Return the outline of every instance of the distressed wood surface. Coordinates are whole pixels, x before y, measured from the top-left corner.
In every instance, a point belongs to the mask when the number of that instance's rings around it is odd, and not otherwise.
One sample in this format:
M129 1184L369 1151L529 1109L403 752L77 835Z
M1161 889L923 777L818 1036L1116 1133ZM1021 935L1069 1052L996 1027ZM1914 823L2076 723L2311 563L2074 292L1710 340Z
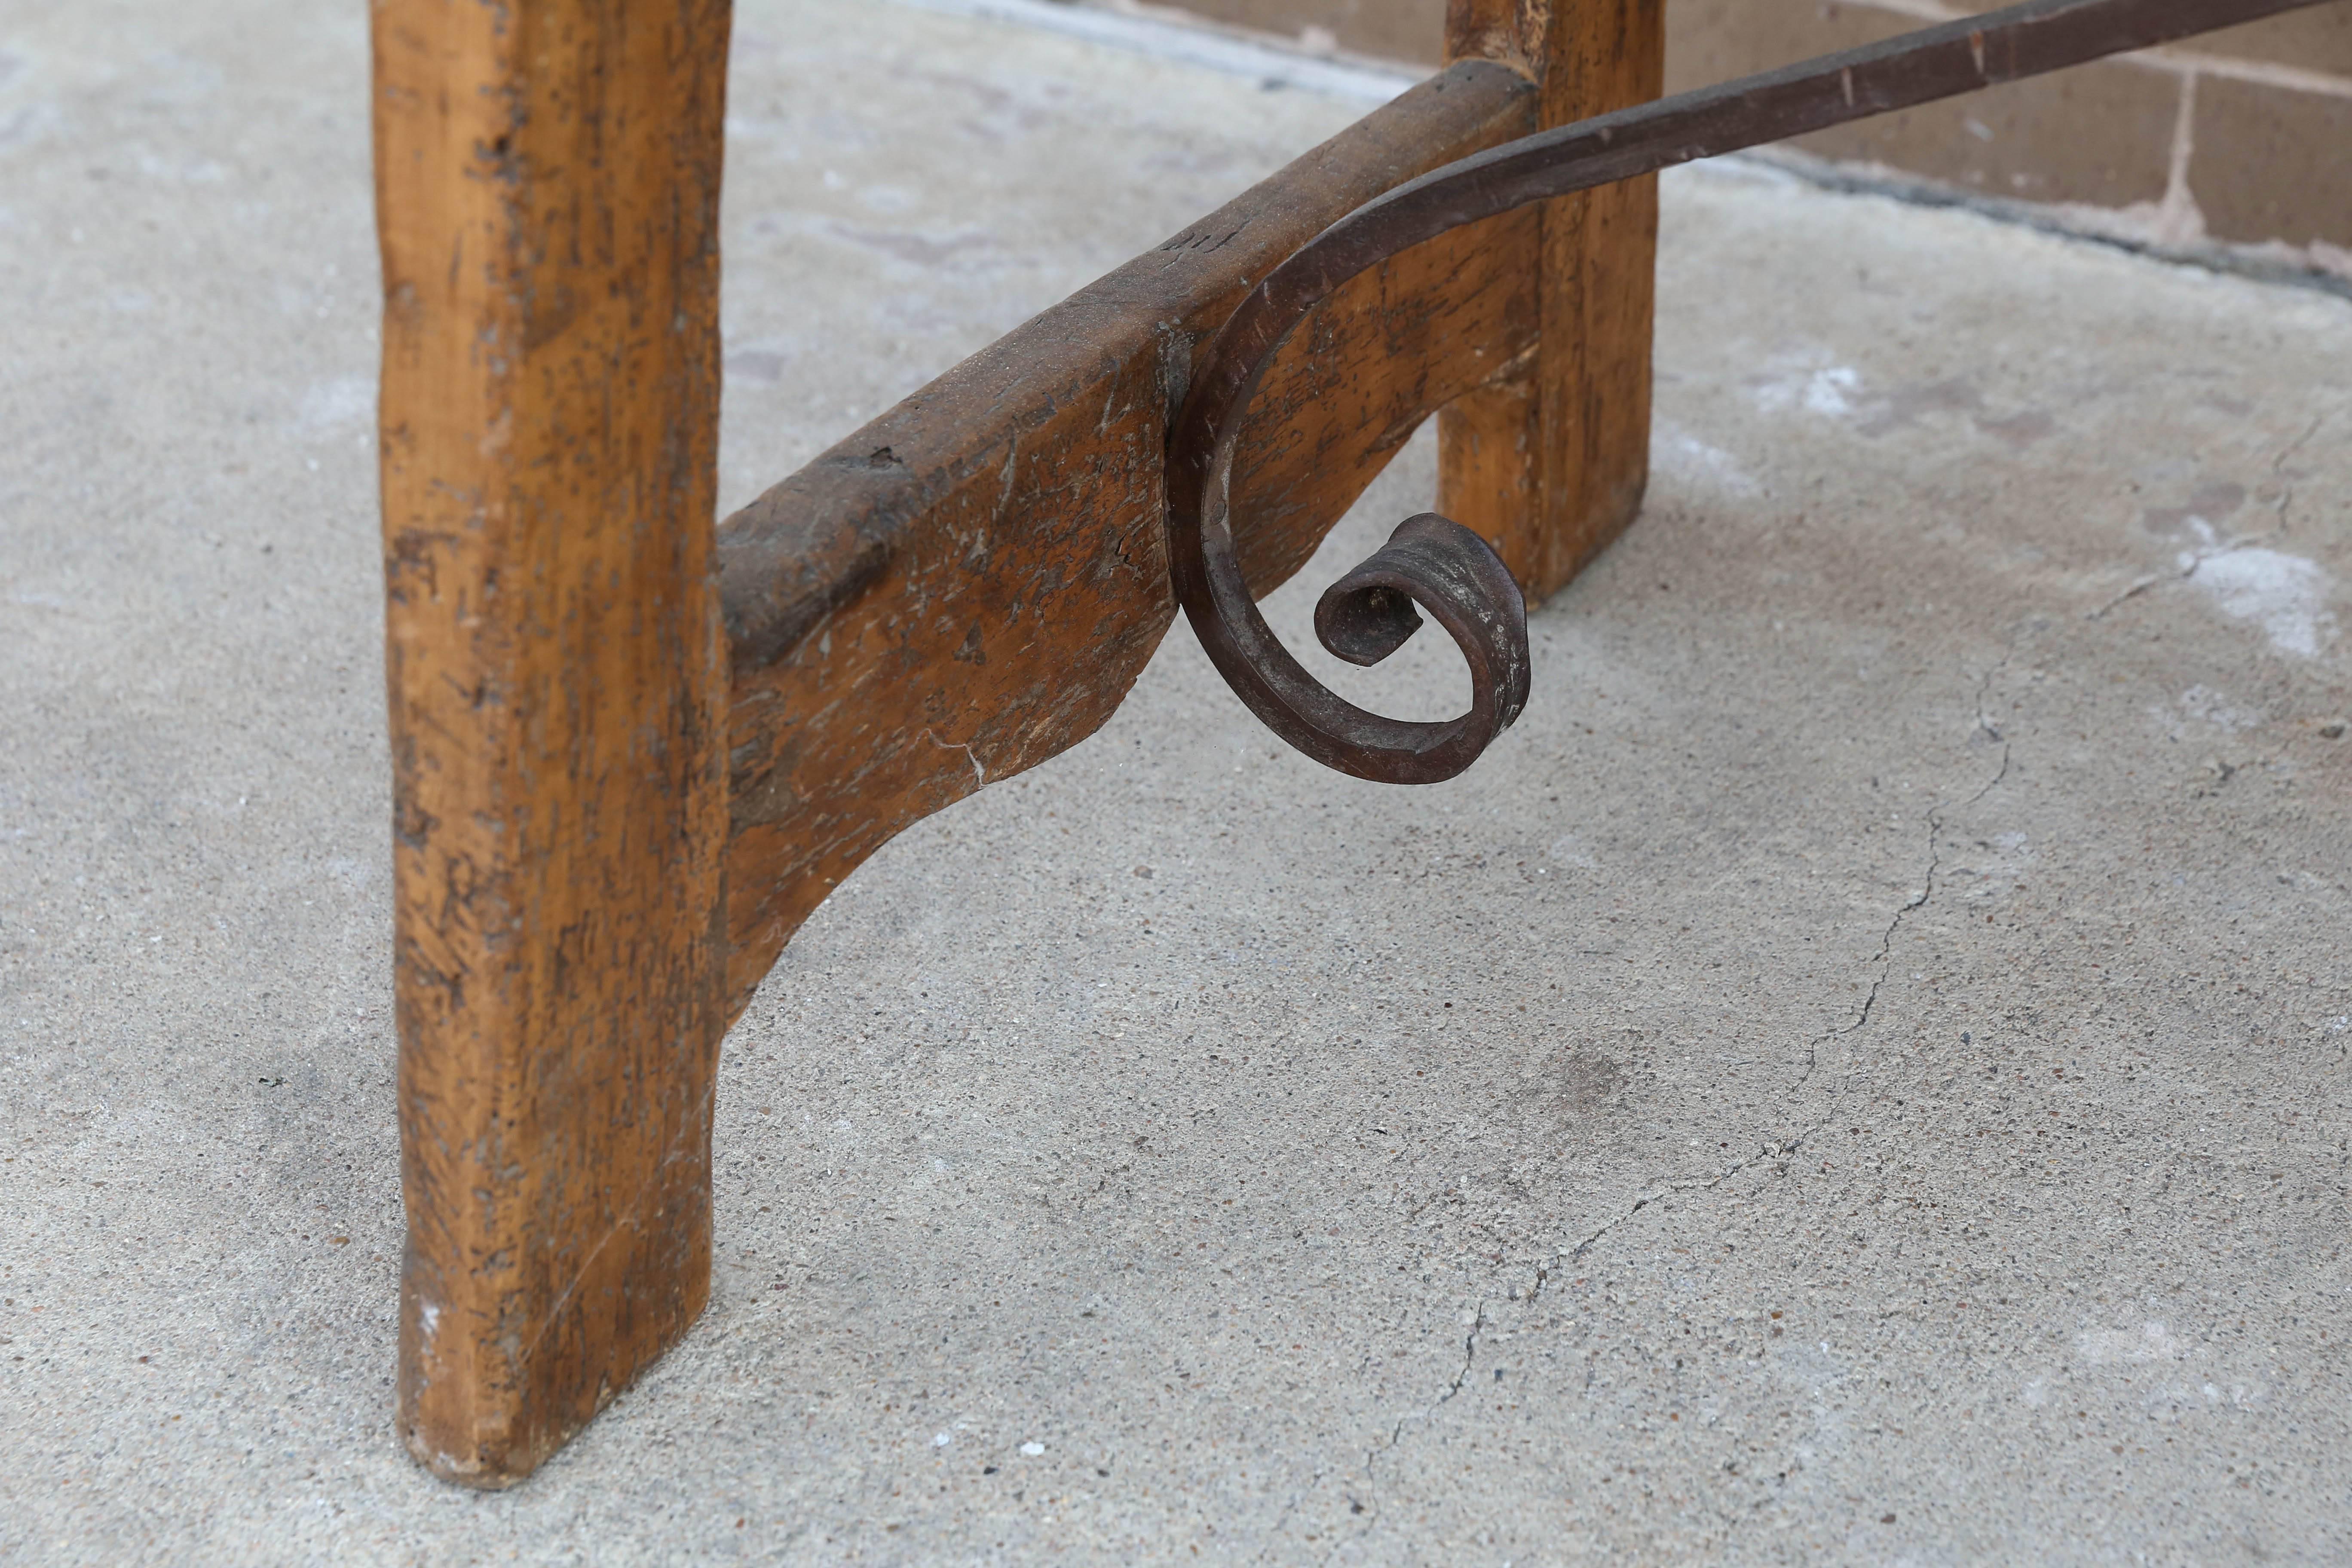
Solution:
M396 988L407 1243L400 1312L399 1428L414 1455L441 1476L479 1486L508 1485L529 1472L686 1330L709 1292L710 1101L720 1013L724 653L712 565L718 370L717 228L728 11L725 0L375 0L373 14L378 201L386 304L381 410L390 710L395 779Z
M1656 199L1655 175L1559 198L1542 209L1538 296L1539 347L1513 374L1460 400L1441 416L1438 510L1488 538L1513 570L1532 605L1556 592L1631 523L1639 509L1648 477ZM1564 124L1656 98L1664 89L1664 0L1594 0L1579 6L1550 0L1449 0L1446 58L1500 59L1538 82L1542 127Z
M1425 82L1188 230L1055 307L900 405L730 519L720 529L721 589L733 666L729 731L732 825L727 860L730 1016L740 1009L803 919L866 857L910 823L1075 744L1108 718L1140 671L1174 614L1164 547L1165 435L1200 349L1256 278L1333 220L1404 179L1533 129L1537 93L1517 72L1474 60ZM1538 217L1529 211L1456 232L1354 280L1293 336L1254 405L1236 477L1244 568L1260 594L1296 572L1344 510L1430 414L1525 359L1531 349Z

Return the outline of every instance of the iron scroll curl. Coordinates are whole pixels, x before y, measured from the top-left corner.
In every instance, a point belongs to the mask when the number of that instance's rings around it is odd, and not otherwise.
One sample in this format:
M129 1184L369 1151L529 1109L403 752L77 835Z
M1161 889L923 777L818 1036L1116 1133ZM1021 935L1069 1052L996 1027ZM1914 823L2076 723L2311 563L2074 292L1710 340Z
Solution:
M2028 0L2023 4L1533 134L1436 169L1357 208L1273 268L1223 324L1201 363L1170 436L1167 522L1173 590L1211 660L1244 704L1290 745L1330 767L1368 780L1430 784L1460 774L1517 717L1528 698L1531 674L1524 599L1504 563L1475 531L1431 512L1406 520L1383 548L1325 592L1315 616L1318 639L1332 654L1361 665L1379 662L1416 632L1423 608L1451 634L1471 668L1473 707L1449 721L1415 723L1370 713L1328 690L1291 655L1258 613L1237 563L1231 500L1237 445L1251 399L1281 345L1316 307L1355 276L1443 233L1544 200L2319 3L2315 0Z

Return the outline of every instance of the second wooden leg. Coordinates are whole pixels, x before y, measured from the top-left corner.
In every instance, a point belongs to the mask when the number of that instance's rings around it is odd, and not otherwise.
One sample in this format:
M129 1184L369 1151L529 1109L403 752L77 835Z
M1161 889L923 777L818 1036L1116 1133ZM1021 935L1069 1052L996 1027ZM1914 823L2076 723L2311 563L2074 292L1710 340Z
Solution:
M1507 378L1462 399L1441 415L1439 510L1493 541L1533 605L1555 593L1629 525L1640 508L1648 474L1657 187L1653 176L1559 199L1543 212L1536 305L1541 328L1538 352ZM1495 58L1526 69L1541 86L1541 124L1552 127L1657 97L1663 87L1663 0L1601 0L1579 7L1511 0L1453 0L1448 17L1448 58Z

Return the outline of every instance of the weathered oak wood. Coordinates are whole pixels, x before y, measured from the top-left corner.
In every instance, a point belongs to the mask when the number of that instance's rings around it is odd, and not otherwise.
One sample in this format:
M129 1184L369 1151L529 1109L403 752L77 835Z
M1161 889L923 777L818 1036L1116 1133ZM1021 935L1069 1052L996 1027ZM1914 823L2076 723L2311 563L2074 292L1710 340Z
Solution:
M1524 78L1493 63L1465 62L1412 90L1190 229L1055 307L884 416L730 519L720 530L721 589L732 658L730 749L732 832L727 862L730 1011L739 1011L802 920L866 857L910 823L1073 745L1104 722L1132 684L1174 614L1164 548L1165 437L1199 347L1266 268L1357 205L1422 172L1533 130L1536 95ZM1355 280L1294 336L1255 401L1236 479L1244 569L1259 593L1287 577L1427 416L1522 358L1532 345L1537 216L1528 212L1454 233Z
M373 11L379 216L386 298L382 408L389 689L395 779L396 967L406 1246L402 1285L399 1426L413 1454L442 1477L487 1487L521 1479L685 1331L709 1292L710 1100L720 1017L724 658L712 567L718 363L716 248L728 13L726 0L375 0Z
M1654 175L1554 200L1541 213L1538 303L1540 346L1517 374L1463 399L1441 416L1439 509L1495 543L1533 604L1557 591L1633 521L1648 475L1656 191ZM1561 125L1658 97L1664 85L1664 0L1450 0L1446 58L1502 59L1539 83L1541 126Z

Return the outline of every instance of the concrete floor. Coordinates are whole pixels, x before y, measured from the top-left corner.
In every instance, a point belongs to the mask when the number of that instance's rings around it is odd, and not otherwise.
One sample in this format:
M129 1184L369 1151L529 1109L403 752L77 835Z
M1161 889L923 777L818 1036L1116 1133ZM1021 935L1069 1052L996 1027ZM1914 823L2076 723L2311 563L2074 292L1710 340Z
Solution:
M361 8L98 1L0 10L0 1538L7 1563L1330 1562L2340 1563L2352 1553L2346 1165L2352 1157L2352 746L2343 585L2352 568L2352 305L1732 168L1675 175L1665 194L1655 483L1643 524L1535 622L1536 696L1523 721L1464 780L1407 793L1343 780L1277 748L1221 687L1181 626L1117 721L1082 749L923 824L859 872L797 939L726 1050L716 1300L688 1342L524 1488L476 1496L413 1468L390 1429L397 1206L371 403L373 304ZM978 20L848 0L746 0L732 100L726 489L731 505L960 356L1361 111L1361 104ZM1416 443L1275 610L1298 647L1313 594L1430 490L1430 452ZM1459 671L1423 648L1358 685L1399 712L1442 706Z

